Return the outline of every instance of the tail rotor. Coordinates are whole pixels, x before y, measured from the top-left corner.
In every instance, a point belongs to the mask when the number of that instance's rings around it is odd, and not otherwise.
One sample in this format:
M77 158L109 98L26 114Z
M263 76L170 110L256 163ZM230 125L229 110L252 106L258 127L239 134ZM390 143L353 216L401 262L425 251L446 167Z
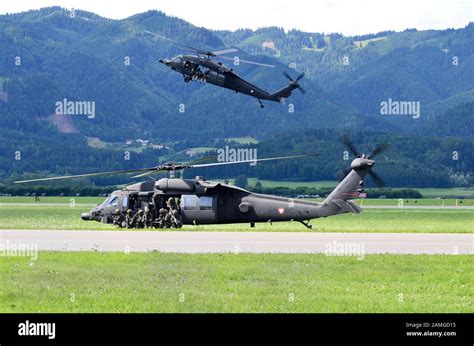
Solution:
M341 180L353 169L354 162L358 159L364 164L369 167L368 173L374 182L376 186L381 187L385 186L383 179L375 172L374 172L372 167L374 163L373 158L378 155L385 151L389 148L389 145L385 143L379 144L374 148L370 154L366 155L358 150L355 146L350 137L346 134L340 137L341 141L348 151L352 153L356 158L351 165L336 173L336 177Z
M291 85L298 89L304 94L307 92L297 83L303 78L304 78L305 74L304 72L299 75L296 79L294 79L285 71L284 70L283 75L290 81L290 85Z

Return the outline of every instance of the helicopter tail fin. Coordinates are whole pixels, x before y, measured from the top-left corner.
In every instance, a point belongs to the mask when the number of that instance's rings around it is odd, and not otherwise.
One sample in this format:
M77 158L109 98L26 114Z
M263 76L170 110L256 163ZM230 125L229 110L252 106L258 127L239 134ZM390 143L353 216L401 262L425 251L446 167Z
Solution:
M305 91L298 83L303 77L304 77L305 73L301 73L296 79L293 79L286 71L282 73L284 74L284 75L290 82L287 86L277 91L270 95L273 100L282 102L291 95L294 89L299 89L304 95Z
M363 179L367 172L368 171L362 170L356 170L352 169L347 175L335 188L327 197L324 202L330 202L336 200L341 200L346 201L352 199L359 198L363 190Z
M320 210L320 216L327 216L351 212L352 213L359 213L363 210L351 200L360 197L363 192L363 180L366 174L368 174L374 161L363 158L357 158L352 163L350 172L345 177L326 198L323 202L323 204Z

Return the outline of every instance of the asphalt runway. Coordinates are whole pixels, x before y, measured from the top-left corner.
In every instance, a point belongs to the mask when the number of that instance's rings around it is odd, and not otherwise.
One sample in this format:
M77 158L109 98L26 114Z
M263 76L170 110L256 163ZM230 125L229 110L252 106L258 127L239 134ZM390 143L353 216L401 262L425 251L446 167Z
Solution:
M221 232L165 231L83 231L61 230L56 231L44 230L0 230L0 248L11 248L21 244L33 246L39 250L70 251L83 251L144 252L153 251L177 253L321 253L331 255L340 255L359 256L367 254L442 254L453 255L474 253L474 234L380 233L329 233L307 232Z

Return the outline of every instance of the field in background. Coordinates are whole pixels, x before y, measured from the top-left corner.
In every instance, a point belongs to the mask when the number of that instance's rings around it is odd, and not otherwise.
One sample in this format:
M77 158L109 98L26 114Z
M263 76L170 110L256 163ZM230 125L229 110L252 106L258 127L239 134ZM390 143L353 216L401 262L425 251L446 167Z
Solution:
M7 257L0 261L0 312L265 312L449 312L473 312L471 265L471 256L387 255L369 255L360 260L355 257L330 257L323 255L243 254L168 254L153 253L140 254L80 252L74 253L40 252L37 261L24 257Z
M226 141L232 142L236 142L240 144L258 144L259 142L256 138L248 136L244 137L237 137L227 138Z
M452 197L467 196L474 197L474 188L414 188L417 190L425 197L433 197L435 198L441 196Z
M336 181L326 181L304 182L286 181L264 180L260 180L256 178L248 178L248 182L249 186L255 186L256 182L259 181L263 187L282 187L293 188L302 187L325 188L333 188L340 182ZM469 198L474 198L474 188L409 188L418 191L422 194L424 198L434 198L441 197L458 198L462 196ZM393 190L398 190L403 188L393 188ZM232 178L230 181L233 182Z
M311 221L314 232L401 232L454 233L474 233L474 209L416 209L398 208L396 209L366 209L360 214L346 214L318 219ZM52 230L56 229L73 230L110 230L117 229L113 226L93 221L84 221L80 219L81 213L88 211L91 207L49 206L30 205L0 205L0 229L41 229ZM250 228L249 224L214 225L192 226L184 226L182 230L219 231L282 231L309 232L304 226L297 222L284 222L280 223L258 223L255 228Z

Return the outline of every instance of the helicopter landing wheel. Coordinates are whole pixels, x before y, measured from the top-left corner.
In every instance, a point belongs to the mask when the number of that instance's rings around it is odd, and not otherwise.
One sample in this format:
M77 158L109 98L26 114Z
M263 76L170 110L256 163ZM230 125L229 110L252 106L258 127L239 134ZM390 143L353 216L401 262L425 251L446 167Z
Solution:
M258 100L260 104L260 108L264 108L264 105L260 99L258 99Z

